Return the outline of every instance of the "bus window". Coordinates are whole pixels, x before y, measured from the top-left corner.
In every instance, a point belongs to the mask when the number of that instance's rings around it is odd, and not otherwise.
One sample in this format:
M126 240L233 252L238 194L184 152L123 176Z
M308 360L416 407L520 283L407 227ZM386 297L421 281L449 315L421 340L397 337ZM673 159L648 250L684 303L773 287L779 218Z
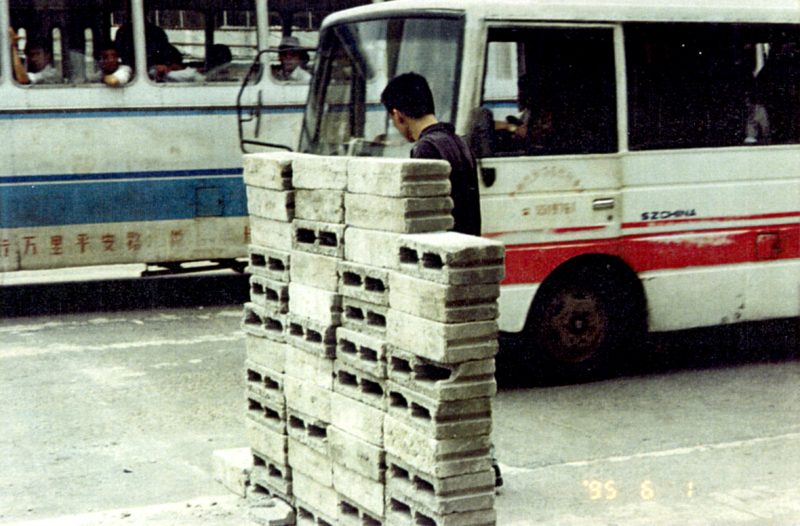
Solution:
M605 28L539 28L499 29L490 31L486 57L486 70L481 108L472 114L470 143L480 157L504 156L603 153L617 151L613 38L612 30Z
M800 57L797 49L800 44L800 30L790 26L745 26L706 24L633 24L626 27L626 53L628 69L630 148L636 150L732 146L746 144L785 144L800 142Z

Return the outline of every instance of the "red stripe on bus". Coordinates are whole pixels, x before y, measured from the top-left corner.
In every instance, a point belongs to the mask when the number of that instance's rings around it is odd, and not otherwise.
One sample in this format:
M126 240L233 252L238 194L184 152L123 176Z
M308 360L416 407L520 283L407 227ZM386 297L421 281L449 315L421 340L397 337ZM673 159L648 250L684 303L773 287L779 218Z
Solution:
M545 244L507 245L506 250L506 276L502 284L540 283L559 265L572 258L586 254L607 254L621 258L636 272L700 267L794 259L800 259L800 222L796 224L708 230L635 235L609 239L586 240Z
M753 215L741 216L700 217L675 219L656 220L635 222L622 223L621 228L626 229L655 227L665 225L705 222L718 222L767 220L800 217L800 212L783 212L779 213L774 213Z

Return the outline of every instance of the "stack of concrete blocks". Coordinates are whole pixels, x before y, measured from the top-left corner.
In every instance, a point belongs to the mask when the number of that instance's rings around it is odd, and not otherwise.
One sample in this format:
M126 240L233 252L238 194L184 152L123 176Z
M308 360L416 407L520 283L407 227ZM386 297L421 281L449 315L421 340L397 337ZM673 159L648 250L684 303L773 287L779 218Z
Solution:
M250 493L278 496L295 507L298 524L382 525L407 524L494 524L494 477L490 460L491 400L495 392L494 357L497 348L496 301L503 270L503 245L480 238L445 232L452 227L449 169L447 162L323 157L290 154L246 155L245 174L251 218L251 301L245 305L244 326L247 335L248 433L254 460Z

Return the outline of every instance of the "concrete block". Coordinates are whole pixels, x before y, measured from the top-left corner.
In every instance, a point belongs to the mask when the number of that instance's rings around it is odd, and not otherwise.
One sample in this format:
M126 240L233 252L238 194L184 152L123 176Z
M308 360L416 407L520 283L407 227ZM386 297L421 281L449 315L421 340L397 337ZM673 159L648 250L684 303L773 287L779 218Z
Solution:
M341 321L342 309L342 296L338 293L298 283L290 282L289 287L289 310L294 315L327 325L339 325Z
M293 346L318 355L333 358L336 350L336 326L319 322L314 320L294 315L290 313L288 317L288 326L287 339Z
M395 197L412 197L449 196L451 192L450 175L451 167L446 161L434 160L375 158L350 158L348 165L348 192L354 193L379 195Z
M454 223L452 216L453 200L449 197L401 198L347 193L345 197L345 219L347 224L356 227L402 233L434 232L447 230L453 227Z
M268 247L274 250L289 252L292 248L293 233L292 222L279 221L253 215L249 215L251 243L258 246Z
M344 429L354 436L371 444L383 447L383 426L385 414L383 410L342 394L335 392L331 396L331 424L340 429Z
M275 497L264 496L266 497L259 500L258 504L248 503L248 516L251 525L262 526L294 526L296 522L295 512L293 507L282 499Z
M254 274L250 278L249 282L250 286L250 301L259 306L264 308L266 312L279 315L288 313L289 307L289 298L288 283L272 279L267 277Z
M498 349L498 330L496 320L459 323L442 323L410 315L393 309L388 309L386 337L389 344L433 361L450 364L475 360L480 360L494 357Z
M292 467L293 477L296 481L296 474L301 473L314 480L319 484L328 488L333 489L332 460L325 454L323 454L308 446L290 437L288 443L289 465Z
M387 364L389 380L433 399L444 401L489 397L495 396L497 389L494 373L496 368L494 359L477 360L450 364L435 362L416 355L410 352L389 346Z
M328 455L328 431L330 424L290 409L288 412L287 432L289 437L316 451L321 454Z
M399 460L391 457L387 460L388 466L386 474L386 495L390 498L394 497L407 502L429 513L443 515L454 513L492 509L495 502L495 475L493 469L474 473L444 478L433 477L418 471Z
M245 333L246 353L246 359L280 373L285 373L285 362L287 349L288 345L268 338L255 336L249 333Z
M252 186L246 186L246 192L248 213L253 216L279 221L292 221L295 216L295 192L291 190L273 190Z
M363 508L354 501L343 495L339 491L339 512L337 518L337 524L340 526L382 526L383 513L379 514L374 514L369 512ZM382 486L380 491L384 492ZM384 506L382 503L381 507L383 510ZM333 467L336 473L336 466ZM334 481L336 484L336 475Z
M253 463L252 453L249 448L245 447L243 448L221 449L213 451L212 459L214 478L230 491L243 498L246 496L246 489Z
M377 409L385 411L386 405L385 381L375 377L365 372L350 367L340 362L334 361L334 373L335 377L333 390L338 393L360 401Z
M328 390L332 390L333 386L334 370L334 362L332 358L316 353L312 353L300 348L291 347L287 353L286 374L300 380L311 383Z
M271 427L263 424L251 418L245 418L245 435L249 445L253 452L263 459L277 463L279 465L288 465L288 435L277 431Z
M433 233L399 236L398 241L398 258L397 267L399 271L422 279L450 285L472 285L482 283L499 283L504 275L504 246L499 242L480 237L453 232L438 232Z
M281 343L285 342L285 333L284 329L286 321L285 315L279 314L269 313L263 307L251 302L249 302L244 305L242 322L241 326L245 332L253 335L271 339Z
M399 262L397 245L399 237L397 233L348 226L345 231L344 256L347 261L388 269L395 269Z
M336 526L335 517L330 517L312 508L307 504L303 502L296 502L296 526Z
M363 510L375 517L382 517L384 513L385 499L385 490L384 483L366 477L350 469L345 465L334 462L333 467L334 489L339 493L339 513L347 512L351 513Z
M346 431L331 425L328 429L327 439L328 454L334 463L340 464L368 479L380 483L384 482L384 476L386 467L385 460L385 452L383 448L362 440Z
M288 375L285 378L285 385L286 403L288 408L325 422L330 422L331 418L330 403L331 390L320 387L313 383L298 379Z
M387 315L389 308L385 306L378 305L349 297L342 297L342 308L341 323L345 328L374 336L378 338L385 338L387 333Z
M348 158L340 156L324 156L308 155L293 159L292 167L293 171L293 187L300 189L322 189L345 190L347 186L347 170Z
M295 206L294 213L296 218L314 221L343 224L345 222L344 191L325 189L301 189L295 191Z
M379 379L385 379L387 375L387 363L388 345L384 338L380 338L344 327L338 327L337 332L337 345L336 360L354 369L363 371Z
M338 291L344 296L383 306L389 306L389 271L379 267L341 260L338 263L338 274L340 278Z
M383 526L413 526L423 524L427 526L496 526L496 512L492 509L481 510L443 515L433 514L419 508L408 500L398 496L387 497L385 521Z
M303 220L298 220L292 222L292 248L295 250L304 251L324 255L341 259L344 257L344 239L345 225L341 224L327 223Z
M293 497L292 494L292 485L293 473L291 468L287 465L270 460L260 455L256 452L253 452L253 466L250 477L250 490L253 490L247 494L249 500L252 493L263 498L264 495L278 497L291 502Z
M335 292L339 291L339 283L338 264L341 260L338 258L301 251L292 251L292 267L290 273L290 279L292 283L297 283Z
M245 360L245 384L248 395L252 395L260 399L268 400L275 404L283 403L285 399L284 388L284 374L273 370L265 366L260 365L254 362Z
M386 415L384 422L384 444L387 454L395 457L422 473L442 478L483 471L491 468L490 450L491 446L491 436L487 435L452 439L435 439L390 415Z
M490 434L492 429L492 398L478 398L450 401L438 401L399 386L390 381L387 385L387 413L434 439L451 439Z
M246 185L277 190L286 190L292 188L292 161L297 155L285 152L275 152L273 153L253 153L243 155L244 181Z
M271 429L277 433L282 434L286 434L287 414L285 401L279 401L262 398L254 393L247 393L247 410L246 417L252 419L256 422Z
M255 245L248 245L249 264L246 270L253 275L263 276L275 280L288 283L290 278L290 251L283 251L267 247Z
M296 501L301 504L327 517L335 518L338 512L339 497L336 491L331 487L318 483L313 477L309 477L297 471L294 480L294 492Z
M500 291L499 283L486 284L448 285L420 279L397 272L391 272L389 279L389 306L394 309L423 318L446 323L460 323L474 321L493 320L498 317L498 306L497 301Z

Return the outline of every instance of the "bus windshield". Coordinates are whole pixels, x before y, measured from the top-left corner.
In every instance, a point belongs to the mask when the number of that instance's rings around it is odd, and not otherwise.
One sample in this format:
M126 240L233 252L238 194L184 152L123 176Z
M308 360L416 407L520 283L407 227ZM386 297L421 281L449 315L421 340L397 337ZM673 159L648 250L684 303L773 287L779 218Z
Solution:
M326 155L394 156L407 157L411 146L394 130L380 101L380 95L389 80L398 74L413 71L426 77L434 94L437 118L451 123L455 119L463 26L463 18L455 16L379 19L337 25L327 28L321 37L319 61L306 109L300 148L304 152Z

